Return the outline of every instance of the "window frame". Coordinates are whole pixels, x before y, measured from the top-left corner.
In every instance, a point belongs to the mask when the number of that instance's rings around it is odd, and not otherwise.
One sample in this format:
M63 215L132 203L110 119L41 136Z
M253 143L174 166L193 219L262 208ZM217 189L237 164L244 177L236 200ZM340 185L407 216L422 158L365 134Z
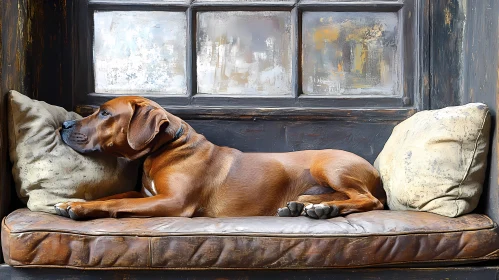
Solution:
M177 1L169 1L159 2L143 0L83 0L77 2L73 23L75 55L73 61L73 105L81 112L87 112L94 107L122 94L94 93L93 53L93 11L166 11L185 12L187 16L187 35L186 73L187 95L147 94L135 93L154 100L171 112L194 118L227 118L226 114L233 118L247 118L251 116L270 119L289 118L296 116L333 119L340 118L360 118L369 116L373 119L388 119L401 120L420 110L429 108L428 75L429 46L428 41L429 28L428 15L428 0L329 2L300 0L281 2L266 1L220 2L200 2L181 3ZM304 95L301 87L302 13L314 11L349 12L396 12L399 20L398 52L400 59L400 75L398 88L403 95L394 97L388 96L326 96ZM278 96L265 96L198 94L196 80L196 13L205 11L287 11L291 13L292 35L292 91L290 95Z

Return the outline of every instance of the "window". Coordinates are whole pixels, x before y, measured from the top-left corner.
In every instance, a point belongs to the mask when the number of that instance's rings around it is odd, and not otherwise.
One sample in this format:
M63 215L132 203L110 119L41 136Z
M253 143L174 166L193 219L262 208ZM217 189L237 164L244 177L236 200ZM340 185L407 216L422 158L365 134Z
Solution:
M426 20L423 15L422 1L412 0L399 1L335 0L232 0L134 0L80 0L75 21L79 45L75 62L75 100L78 105L97 105L111 98L124 94L139 94L155 100L172 111L185 113L230 112L234 115L241 114L287 116L303 114L329 114L338 116L361 110L363 116L372 117L379 115L398 115L402 118L426 106L424 78L424 40ZM365 110L377 111L372 116Z

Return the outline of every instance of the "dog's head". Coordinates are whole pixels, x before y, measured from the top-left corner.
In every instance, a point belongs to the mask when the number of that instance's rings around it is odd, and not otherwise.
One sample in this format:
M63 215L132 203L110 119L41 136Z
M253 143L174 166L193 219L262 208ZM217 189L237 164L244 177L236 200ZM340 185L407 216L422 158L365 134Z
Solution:
M181 124L180 120L167 112L160 106L156 103L143 97L131 96L126 96L113 99L103 104L94 114L82 119L65 121L62 126L61 135L64 142L75 150L81 153L85 153L95 151L99 151L121 157L125 157L129 159L136 159L152 151L154 145L159 143L153 140L161 133L164 142L174 138L175 134Z

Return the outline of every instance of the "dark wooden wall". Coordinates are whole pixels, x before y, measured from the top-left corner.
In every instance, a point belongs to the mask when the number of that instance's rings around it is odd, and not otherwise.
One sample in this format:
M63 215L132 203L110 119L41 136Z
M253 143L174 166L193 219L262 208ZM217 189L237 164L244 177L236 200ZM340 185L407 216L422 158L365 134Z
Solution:
M430 107L434 109L473 102L481 102L487 104L491 110L494 120L497 120L497 109L499 89L498 81L499 69L498 59L499 39L498 27L499 21L499 0L440 0L431 2L431 19L430 76L431 90ZM497 150L497 129L496 122L494 122L494 131L489 159L488 176L481 202L479 207L495 221L499 222L499 196Z
M488 177L482 197L482 206L486 214L490 216L494 221L499 222L499 204L498 165L497 134L498 128L497 124L498 116L497 105L499 101L498 95L499 93L498 79L499 71L499 59L498 55L499 43L499 1L495 0L473 0L467 2L467 22L465 30L463 73L463 93L461 103L476 102L486 103L491 109L492 113L495 118L493 139L491 139L491 147Z
M14 208L20 205L12 186L11 165L8 156L7 120L6 103L6 95L9 90L16 90L28 96L69 108L71 107L71 96L66 94L68 85L64 76L70 73L64 69L62 61L70 56L70 52L67 27L69 20L66 16L66 0L43 1L39 0L0 0L1 11L0 16L0 47L2 56L0 60L0 81L1 85L0 114L0 217L4 216Z
M251 152L284 152L311 149L317 149L336 148L351 151L361 155L369 161L373 162L383 147L393 128L400 120L388 120L367 122L362 120L327 120L301 121L269 121L265 120L247 121L188 120L189 124L193 126L196 131L201 133L218 145L236 147L241 150Z
M66 0L52 0L48 1L34 0L0 0L1 10L1 43L2 56L0 68L1 91L0 108L0 134L1 138L0 147L0 183L2 187L0 193L0 217L4 216L11 208L16 206L18 202L12 189L2 186L11 186L10 163L8 159L8 143L6 135L6 95L9 90L16 90L28 96L70 109L72 105L72 96L68 94L71 80L70 78L71 72L64 68L69 66L62 62L71 60L71 49L69 37L69 29L68 6Z
M9 89L13 89L30 94L30 86L29 75L27 70L28 60L27 52L31 45L27 22L28 20L27 1L21 0L15 0L11 1L1 1L1 5L2 11L0 20L2 33L0 46L2 50L2 57L0 67L1 73L0 77L1 81L0 118L0 135L1 139L0 146L0 183L2 187L0 193L0 216L7 215L10 205L12 192L12 187L6 187L12 185L10 162L8 156L8 150L6 102L6 94Z
M6 94L9 89L15 89L21 91L28 91L29 85L29 80L26 68L27 63L26 58L26 54L29 44L27 27L26 23L27 17L26 1L1 1L1 14L0 23L2 34L1 33L0 45L2 52L2 57L0 60L0 81L1 85L0 112L0 208L0 217L5 216L10 209L12 197L14 192L12 187L11 166L8 156L7 122L6 103Z

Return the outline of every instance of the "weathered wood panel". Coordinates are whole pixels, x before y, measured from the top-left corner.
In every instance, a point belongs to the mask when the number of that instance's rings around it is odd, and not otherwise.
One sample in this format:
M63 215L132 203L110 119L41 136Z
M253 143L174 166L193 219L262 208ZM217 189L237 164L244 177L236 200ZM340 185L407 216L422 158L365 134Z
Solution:
M205 135L207 139L220 146L228 146L247 152L286 152L311 149L342 149L358 154L373 163L390 135L393 128L398 122L369 122L331 121L268 121L264 120L250 121L214 120L186 120L197 132Z
M497 102L498 98L497 75L498 56L495 50L499 49L499 33L498 29L499 13L499 1L495 0L468 0L466 4L467 11L466 16L464 50L464 55L465 59L461 70L463 91L461 99L462 104L473 102L481 102L487 104L491 111L493 118L497 119ZM499 195L498 172L497 141L497 133L492 134L489 156L488 176L484 185L485 187L482 196L481 206L485 211L494 221L499 222ZM497 132L497 123L496 121L493 130Z
M27 50L30 43L28 24L28 6L29 2L25 0L18 0L16 1L2 1L1 27L2 33L1 88L0 119L1 123L1 140L0 149L1 153L0 164L0 217L6 215L10 209L14 195L12 183L11 164L8 155L7 120L6 103L6 95L10 88L31 95L29 80L27 73L26 63L28 58Z
M498 50L498 39L499 2L495 0L448 0L444 1L430 1L431 29L431 58L430 66L431 82L430 107L434 109L473 102L487 103L495 120L497 115L497 80L496 69L498 61L497 48ZM488 177L484 185L484 189L478 211L483 211L495 221L499 223L499 200L497 140L497 125L493 124L494 126L489 156Z
M228 107L203 107L194 109L187 107L177 107L166 104L159 103L169 112L187 120L275 120L298 121L308 121L312 122L326 120L364 122L382 122L401 121L406 119L415 113L416 109L366 109L312 108L250 108ZM92 114L99 106L76 106L76 112L84 116ZM97 99L98 103L104 103L105 99Z
M12 185L11 164L8 155L8 148L6 98L6 94L11 89L17 90L31 96L30 81L26 64L29 59L29 54L28 50L31 46L29 13L30 3L28 0L4 0L0 1L1 7L0 29L2 33L0 42L2 57L0 61L1 80L0 105L0 136L1 140L0 145L0 218L8 214L15 198L15 193Z
M28 73L28 77L31 76L31 87L35 98L70 109L74 98L69 94L71 87L72 68L63 62L73 58L71 51L70 28L68 24L70 21L68 9L71 9L72 4L71 0L61 0L47 1L27 0L29 3L29 13L28 30L32 47L28 49L29 53L27 62Z
M430 55L431 49L430 11L430 0L424 0L420 1L418 9L422 10L419 16L418 23L419 21L419 29L418 31L421 35L421 39L420 44L421 44L419 61L418 62L421 75L419 78L420 90L415 96L419 96L422 98L415 98L415 104L419 107L423 109L430 109L430 67L431 59Z
M459 105L464 94L464 63L465 59L464 49L466 13L466 1L458 0L448 0L434 1L430 0L431 39L430 43L431 47L430 55L431 59L430 71L431 79L430 105L431 109L435 109L442 108L446 106Z
M67 4L66 0L48 1L22 0L2 0L1 5L1 51L2 55L0 67L1 75L0 122L0 218L7 214L10 210L18 208L21 204L13 190L10 160L8 154L6 97L8 90L16 90L26 95L51 103L70 108L72 103L72 96L66 90L70 84L64 77L71 76L69 71L63 71L63 61L68 59L69 43L68 34Z

